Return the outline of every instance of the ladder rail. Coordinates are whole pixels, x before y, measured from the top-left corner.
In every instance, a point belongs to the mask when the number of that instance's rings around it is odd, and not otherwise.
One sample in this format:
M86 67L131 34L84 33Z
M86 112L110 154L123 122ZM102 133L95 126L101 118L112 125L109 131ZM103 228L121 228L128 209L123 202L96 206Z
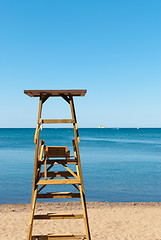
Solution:
M69 99L70 105L72 116L72 118L74 121L73 125L75 138L74 142L75 148L75 153L78 160L78 164L77 168L78 174L81 180L81 184L79 186L81 198L82 205L83 209L84 219L86 231L87 236L87 240L91 240L91 237L89 227L89 223L88 219L86 203L84 187L83 180L81 164L80 157L79 148L78 141L79 143L79 138L77 122L75 110L73 98L74 97L70 96L70 101Z

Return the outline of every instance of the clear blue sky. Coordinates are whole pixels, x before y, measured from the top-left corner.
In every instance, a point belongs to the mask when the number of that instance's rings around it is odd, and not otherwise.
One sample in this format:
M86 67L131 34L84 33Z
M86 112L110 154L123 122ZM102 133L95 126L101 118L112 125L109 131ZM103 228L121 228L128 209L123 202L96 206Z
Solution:
M75 100L78 117L79 127L96 127L100 124L107 127L161 127L161 0L135 0L110 0L83 0L79 1L69 0L22 0L0 0L0 75L1 91L0 98L1 102L0 107L1 116L0 121L0 127L35 127L37 119L38 98L30 98L23 94L23 89L87 89L87 96ZM60 99L45 103L44 116L49 118L60 117L68 117L68 105Z

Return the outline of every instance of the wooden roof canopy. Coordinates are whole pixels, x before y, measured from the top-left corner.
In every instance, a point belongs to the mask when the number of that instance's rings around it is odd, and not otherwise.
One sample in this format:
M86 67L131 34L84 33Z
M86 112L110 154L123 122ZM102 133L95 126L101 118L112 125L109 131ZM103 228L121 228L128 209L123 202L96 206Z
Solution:
M63 95L68 96L84 96L86 94L87 90L83 89L79 90L78 89L76 90L24 90L24 93L29 96L32 97L40 97L42 95L49 95L51 97L58 97Z

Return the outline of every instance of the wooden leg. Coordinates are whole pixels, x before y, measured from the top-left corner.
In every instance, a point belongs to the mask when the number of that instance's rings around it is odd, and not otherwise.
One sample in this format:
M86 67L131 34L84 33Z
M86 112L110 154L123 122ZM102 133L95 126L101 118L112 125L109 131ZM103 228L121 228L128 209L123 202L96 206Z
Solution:
M87 212L86 201L84 192L81 185L80 186L80 195L82 204L84 219L86 232L87 240L91 240L90 232L89 227L88 217Z
M39 134L40 130L39 128L36 134L36 139L34 139L35 144L36 142L35 151L35 157L34 166L33 181L32 194L31 207L32 205L34 196L35 184L37 176L37 166L38 162L39 146ZM39 123L41 117L42 107L43 102L42 99L43 96L40 96L39 105L38 116L38 120L37 122Z
M33 193L33 196L31 208L31 213L29 227L28 231L27 240L31 240L32 238L32 231L33 225L34 213L36 204L36 200L38 188L37 187Z
M75 140L73 140L73 142L74 156L77 157L78 161L78 164L76 166L78 176L80 177L81 183L79 186L80 191L80 195L82 204L84 218L86 233L87 240L91 240L90 232L89 227L88 217L87 212L86 202L84 188L82 172L80 159L79 148L78 144L79 140L78 130L76 117L74 105L73 99L71 96L70 100L70 104L72 116L72 118L74 121L73 127L74 129Z

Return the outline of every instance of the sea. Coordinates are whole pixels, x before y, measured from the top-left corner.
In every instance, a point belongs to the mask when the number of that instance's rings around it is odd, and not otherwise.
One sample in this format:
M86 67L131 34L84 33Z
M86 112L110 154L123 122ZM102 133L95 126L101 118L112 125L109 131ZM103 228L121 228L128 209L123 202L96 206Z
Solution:
M161 202L161 128L142 128L138 129L134 128L79 128L80 141L79 145L82 167L86 198L87 201L118 202ZM15 203L31 203L31 198L35 148L34 140L35 129L31 128L0 128L0 204ZM72 139L74 139L73 129L69 128L43 128L39 137L44 140L47 146L67 146L72 153ZM64 186L55 186L54 191L62 191ZM65 191L72 191L72 189L65 189ZM65 187L71 187L66 185Z

